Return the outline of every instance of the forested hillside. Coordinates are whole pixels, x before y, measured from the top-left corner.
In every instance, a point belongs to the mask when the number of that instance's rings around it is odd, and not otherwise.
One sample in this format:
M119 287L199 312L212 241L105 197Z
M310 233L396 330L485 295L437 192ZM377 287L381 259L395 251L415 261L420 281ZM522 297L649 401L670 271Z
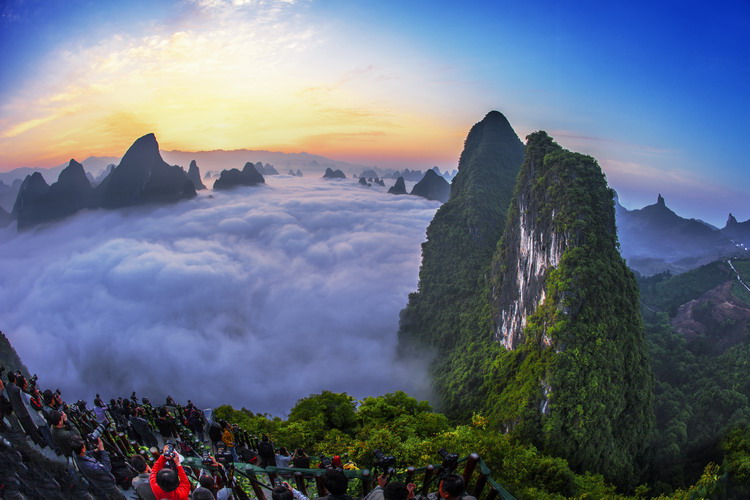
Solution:
M654 393L657 432L653 446L653 483L658 490L693 483L709 461L724 463L725 472L729 472L737 494L750 495L747 489L750 478L750 333L747 320L750 315L750 303L747 292L728 263L719 261L677 276L666 274L640 279L643 315L656 383ZM750 276L750 261L738 260L732 263L744 278ZM690 322L681 319L686 313L690 309ZM736 335L739 327L742 336Z

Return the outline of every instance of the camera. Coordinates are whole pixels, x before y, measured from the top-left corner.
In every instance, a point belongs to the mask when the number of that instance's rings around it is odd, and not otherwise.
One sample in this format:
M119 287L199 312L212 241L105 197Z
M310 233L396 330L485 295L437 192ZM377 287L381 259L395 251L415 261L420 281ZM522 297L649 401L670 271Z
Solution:
M170 459L174 458L175 449L174 444L173 442L169 441L166 444L166 449L163 454L166 459Z
M204 451L201 457L202 464L205 466L210 466L214 465L214 461L208 451Z
M321 454L320 457L320 468L323 468L329 470L333 469L333 465L331 459L331 458L324 456L326 455Z
M281 478L277 477L274 480L274 486L279 486L284 487L283 481Z
M217 444L217 451L214 457L219 464L226 465L224 466L233 464L233 457L231 453L227 451L225 446L221 446Z
M101 423L87 436L89 441L92 443L96 443L103 433L107 431L110 424L108 420L107 422Z
M374 467L379 468L385 476L390 476L395 473L395 465L396 461L394 456L391 455L387 456L379 449L375 449L373 453L376 459Z
M440 469L442 475L453 473L457 467L459 458L458 454L452 453L447 452L445 448L441 448L438 453L443 459Z

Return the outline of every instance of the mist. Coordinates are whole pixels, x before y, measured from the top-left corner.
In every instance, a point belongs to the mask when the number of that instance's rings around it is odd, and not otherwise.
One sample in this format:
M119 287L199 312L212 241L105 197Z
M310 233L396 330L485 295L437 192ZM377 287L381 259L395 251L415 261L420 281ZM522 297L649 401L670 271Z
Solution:
M200 194L196 199L171 205L81 212L66 220L18 234L13 227L0 231L0 325L31 372L38 374L41 388L61 388L65 400L92 399L96 392L107 398L130 395L131 390L160 403L167 394L184 403L188 398L204 407L227 404L282 416L302 397L327 389L362 397L400 390L425 398L427 385L422 365L395 360L399 311L406 305L408 293L416 290L421 248L427 226L439 204L414 196L392 196L379 187L364 188L351 181L329 181L275 176L266 186Z

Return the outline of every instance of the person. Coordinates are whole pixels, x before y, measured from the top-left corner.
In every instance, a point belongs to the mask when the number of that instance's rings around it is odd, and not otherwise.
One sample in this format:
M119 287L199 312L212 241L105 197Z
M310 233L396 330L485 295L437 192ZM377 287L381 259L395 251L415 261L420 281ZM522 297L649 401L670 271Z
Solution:
M261 442L258 445L258 453L261 460L260 467L265 468L269 466L276 466L274 447L269 438L266 434L262 434Z
M83 441L80 432L68 423L67 415L64 411L52 410L50 413L49 422L51 429L51 437L58 447L62 455L66 457L72 457L73 453L74 444Z
M329 469L324 474L324 485L325 489L328 494L320 499L331 500L354 500L347 494L348 484L348 479L341 470L333 469Z
M464 495L465 491L465 484L462 476L452 473L443 477L439 483L438 491L430 493L425 497L420 496L417 500L445 500L456 500L460 499L465 500L476 500L476 498L472 496Z
M140 441L148 447L158 447L158 442L152 431L148 421L143 417L144 411L141 407L136 407L134 414L130 418L130 422L133 428L140 438Z
M142 455L133 455L130 460L131 467L139 474L131 480L133 493L134 492L137 499L142 500L156 500L156 499L150 485L150 477L151 469Z
M97 397L95 400L94 412L97 420L100 423L104 423L108 422L108 418L106 413L109 409L107 407L101 399L97 393Z
M27 407L23 400L22 391L27 385L25 378L19 374L8 372L8 382L6 390L15 415L20 424L27 436L31 438L33 442L42 447L46 446L42 437L32 420Z
M72 449L75 455L75 459L78 469L86 478L89 482L91 492L97 500L126 500L122 492L118 488L114 477L111 471L111 465L108 452L104 448L101 439L97 438L96 448L93 452L88 452L84 440L79 440L72 445Z
M192 494L192 500L215 500L216 496L215 498L214 494L208 489L200 486L194 490Z
M168 445L165 445L162 453L154 464L149 479L152 491L157 499L162 500L188 500L190 491L190 484L186 474L180 462L180 455L175 452L169 460L164 455L168 450Z
M204 430L204 421L202 412L189 401L188 422L190 427L196 435L198 439L201 443L205 441Z
M0 430L5 431L10 430L5 423L4 418L12 414L12 405L6 396L4 391L5 387L3 382L0 378Z
M222 432L222 442L226 445L226 449L230 452L232 456L233 462L238 462L238 456L236 451L234 431L235 433L237 429L239 427L235 424L230 427L226 421L222 421L221 423L223 431Z
M32 392L28 392L29 386L28 381L24 381L22 396L23 401L26 406L26 409L34 425L42 437L42 443L39 443L42 448L49 445L52 450L57 451L57 447L52 437L48 422L44 415L40 412L43 406L39 392L35 387Z
M292 457L292 463L294 468L300 468L309 469L311 461L309 456L305 452L303 448L297 448L294 453Z
M279 450L279 453L275 455L276 465L278 467L284 468L288 468L291 460L291 457L288 452L286 448L282 446Z
M156 420L155 423L158 429L159 429L160 439L162 446L169 440L175 437L173 432L174 422L174 417L169 413L165 407L161 407L159 411L159 416Z
M272 500L295 500L294 489L286 482L282 485L278 485L273 488L271 496L272 496ZM306 498L303 494L302 497Z

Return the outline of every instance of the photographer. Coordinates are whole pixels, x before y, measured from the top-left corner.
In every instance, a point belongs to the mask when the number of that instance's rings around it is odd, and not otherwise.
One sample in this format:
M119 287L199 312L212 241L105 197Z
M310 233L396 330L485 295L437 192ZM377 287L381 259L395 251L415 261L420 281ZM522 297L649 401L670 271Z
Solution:
M311 461L309 456L305 452L303 448L297 448L294 453L292 457L292 463L294 468L300 468L309 469L311 466Z
M8 382L6 390L15 415L27 436L31 438L33 442L42 447L47 446L32 419L28 409L23 400L22 389L27 389L28 383L22 375L10 372L8 374Z
M68 422L67 415L63 411L51 410L49 418L49 423L51 426L51 435L61 452L66 457L71 457L73 452L73 445L82 440L81 434L73 427Z
M348 486L348 479L341 470L335 469L328 469L324 475L324 487L328 494L324 497L320 497L320 500L353 500L352 497L347 494Z
M92 493L97 500L125 500L124 495L117 486L115 479L111 472L111 466L108 452L104 450L103 444L100 438L97 438L96 449L92 452L87 452L86 444L83 439L73 443L72 450L75 454L75 459L79 470L86 478L89 482Z
M139 437L141 442L150 448L153 447L158 447L158 442L151 429L149 422L144 417L144 410L140 407L136 407L133 415L130 419L131 424L136 433Z
M260 467L265 468L269 466L276 466L274 447L272 442L270 442L269 437L265 434L263 434L260 442L258 445L258 454L261 460Z
M235 433L238 428L237 424L234 424L230 427L228 423L222 420L221 424L223 429L221 441L225 444L227 451L231 453L234 463L239 461L235 445Z
M131 483L137 499L142 500L156 500L149 481L151 469L142 455L133 455L130 460L131 467L139 474L132 479Z
M381 474L377 479L378 484L363 500L406 500L414 498L414 490L416 487L412 482L408 485L398 482L388 482L388 476L385 474Z
M156 498L160 500L188 500L190 492L190 484L186 474L180 462L180 455L174 452L173 447L169 445L165 445L163 449L163 453L157 460L153 466L149 480L152 490Z
M417 500L443 500L456 500L460 499L467 500L476 500L476 497L465 495L465 484L463 479L459 474L451 473L444 476L439 483L438 491L430 493L425 497L420 496Z

